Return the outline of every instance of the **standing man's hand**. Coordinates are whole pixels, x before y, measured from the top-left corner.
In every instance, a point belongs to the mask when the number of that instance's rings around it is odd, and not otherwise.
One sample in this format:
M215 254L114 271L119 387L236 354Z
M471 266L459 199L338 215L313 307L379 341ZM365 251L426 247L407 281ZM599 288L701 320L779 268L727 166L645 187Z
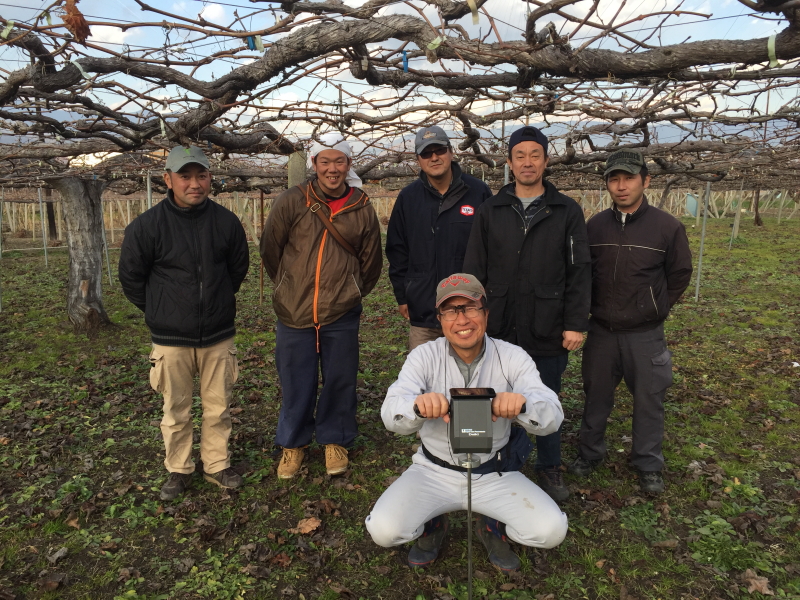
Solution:
M401 316L407 320L409 320L408 304L404 304L398 306L399 314L400 312Z
M449 423L450 419L449 414L449 403L447 399L443 394L431 392L418 396L415 401L415 405L423 418L429 418L433 419L441 417L445 423Z
M499 392L492 401L492 420L495 421L499 418L514 419L519 415L523 406L526 402L526 398L521 394L510 392Z
M579 349L583 342L584 337L582 332L572 331L564 331L562 334L563 339L562 346L569 351L573 351Z

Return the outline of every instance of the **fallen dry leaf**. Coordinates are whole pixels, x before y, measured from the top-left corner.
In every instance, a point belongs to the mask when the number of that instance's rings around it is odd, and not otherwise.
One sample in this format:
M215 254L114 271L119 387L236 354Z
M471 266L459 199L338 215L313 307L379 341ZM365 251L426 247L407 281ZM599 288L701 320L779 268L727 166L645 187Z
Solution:
M47 591L53 591L57 589L66 579L66 575L62 573L49 573L45 578L40 580L40 584L43 589Z
M674 539L667 539L669 540L664 540L652 543L651 546L654 548L676 548L678 545L678 540Z
M236 415L240 414L243 410L244 409L238 407L236 408L231 408L229 411L231 415Z
M47 557L47 559L53 566L60 560L67 556L68 552L67 547L63 547L51 555Z
M280 553L270 559L270 563L276 564L281 567L287 567L291 564L292 560L286 553Z
M764 595L771 596L775 596L774 592L770 588L768 579L765 577L759 577L756 572L751 569L747 569L739 578L748 586L748 593L758 592Z
M260 579L267 579L271 573L269 569L265 567L253 564L240 568L240 572L247 574Z
M0 445L7 445L11 442L10 438L6 437L0 437Z
M99 550L107 552L114 552L118 550L118 546L116 542L112 541L107 542L99 544Z
M117 582L123 582L127 581L132 578L138 578L141 576L139 571L137 569L130 567L132 568L120 568L118 574L119 574Z
M287 531L294 534L307 534L317 529L321 524L321 520L315 517L310 517L305 519L300 520L296 528L291 528Z
M80 529L79 520L77 514L71 511L65 521L65 524L76 529Z

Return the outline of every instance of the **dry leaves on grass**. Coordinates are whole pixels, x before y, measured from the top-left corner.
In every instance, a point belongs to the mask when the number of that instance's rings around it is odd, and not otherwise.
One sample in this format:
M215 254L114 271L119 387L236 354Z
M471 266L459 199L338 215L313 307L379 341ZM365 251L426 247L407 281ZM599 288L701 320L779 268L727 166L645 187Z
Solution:
M65 582L66 578L66 574L60 573L49 573L44 578L39 580L40 586L46 591L53 591L59 588L60 585Z
M775 596L774 592L769 588L769 582L767 578L758 576L756 572L751 569L747 569L740 577L740 579L747 587L749 593L758 592L761 594L768 596Z
M46 557L49 563L54 565L60 560L67 556L68 552L67 547L63 547L51 555Z
M70 512L65 522L65 524L76 529L80 530L79 518L75 512Z
M299 521L297 527L288 529L288 533L299 534L304 535L310 533L318 528L322 524L321 520L315 517L309 517Z

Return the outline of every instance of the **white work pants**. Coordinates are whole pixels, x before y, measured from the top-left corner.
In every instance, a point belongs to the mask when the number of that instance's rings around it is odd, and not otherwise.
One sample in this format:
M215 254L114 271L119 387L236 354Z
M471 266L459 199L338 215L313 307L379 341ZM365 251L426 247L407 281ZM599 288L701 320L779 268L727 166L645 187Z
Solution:
M422 534L425 522L444 513L467 509L467 474L435 465L419 452L413 456L413 464L379 498L365 522L366 527L375 543L384 547L396 546L414 540ZM567 532L567 517L545 492L519 472L472 475L472 511L505 523L508 537L519 544L540 548L553 548L562 542Z

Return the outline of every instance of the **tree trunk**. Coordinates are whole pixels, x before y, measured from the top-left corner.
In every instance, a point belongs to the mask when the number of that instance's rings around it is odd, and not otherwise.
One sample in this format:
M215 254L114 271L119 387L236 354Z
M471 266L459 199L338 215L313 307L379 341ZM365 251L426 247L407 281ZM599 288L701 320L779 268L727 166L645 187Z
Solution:
M754 203L753 207L754 213L754 222L756 226L761 227L763 226L763 221L759 213L760 192L760 188L757 188L754 193Z
M52 240L56 240L58 235L56 221L55 206L53 202L51 202L52 190L52 188L45 188L45 196L46 202L45 204L48 224L47 228L48 234L48 239Z
M59 191L63 200L63 206L70 260L67 305L68 316L77 331L93 332L102 325L110 324L110 320L104 308L102 300L102 278L103 274L102 253L103 249L102 212L101 195L108 182L99 180L91 181L73 177L67 177L51 181L53 187Z
M662 210L664 207L672 187L678 180L678 178L669 178L666 183L661 195L660 201L657 207Z

